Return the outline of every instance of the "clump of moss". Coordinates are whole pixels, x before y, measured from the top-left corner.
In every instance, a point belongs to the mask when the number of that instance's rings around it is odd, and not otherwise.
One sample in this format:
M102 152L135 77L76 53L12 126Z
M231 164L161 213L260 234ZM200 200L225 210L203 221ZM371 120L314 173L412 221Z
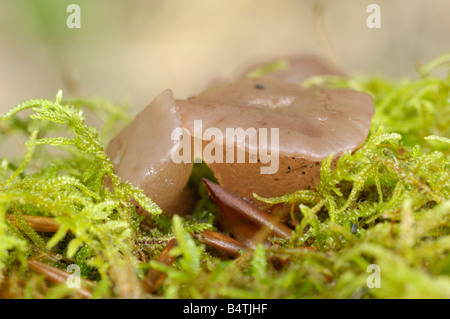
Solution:
M140 190L121 180L114 172L112 164L104 152L103 145L127 116L123 106L101 100L82 100L62 102L59 92L55 101L29 100L17 106L2 116L1 129L8 135L27 136L26 151L19 160L1 159L0 167L0 294L7 297L48 298L76 297L66 285L51 285L28 269L27 258L38 258L62 270L74 262L81 267L81 277L95 281L94 297L146 297L139 282L152 267L168 275L155 294L169 298L450 298L450 167L449 148L450 73L444 78L431 75L434 69L449 62L449 55L444 55L420 68L419 78L412 80L389 81L380 77L364 77L341 78L321 76L309 79L304 85L319 85L327 87L348 87L367 92L374 97L376 112L369 138L357 151L340 156L335 169L330 169L333 154L322 162L320 186L313 190L302 190L276 198L258 198L268 204L294 207L291 224L297 224L289 241L274 240L273 247L258 246L235 259L225 259L194 239L190 234L206 229L214 229L217 213L199 178L208 173L203 166L195 166L189 185L197 190L198 206L191 216L169 218ZM23 215L52 216L61 226L55 234L32 230ZM178 245L172 252L178 257L171 268L154 260L168 241L176 237ZM102 133L85 124L82 111L87 108L97 114L107 115ZM133 198L151 214L145 218L136 214ZM15 216L16 226L10 222L9 215ZM28 112L28 118L21 118L19 112ZM51 153L55 146L62 152Z
M137 188L128 183L121 181L114 172L112 164L99 141L97 130L86 125L80 108L76 107L79 102L71 104L61 103L61 91L55 101L41 100L30 100L18 105L2 116L3 123L7 123L7 130L30 133L30 137L26 143L28 149L23 159L16 164L2 158L2 172L0 182L0 270L14 270L15 263L19 260L22 271L26 266L26 258L33 255L37 251L41 254L56 253L75 263L74 259L96 269L100 276L99 287L110 286L114 283L115 293L125 294L130 293L128 286L133 285L139 286L137 279L123 278L122 274L135 272L134 268L137 261L134 255L134 246L133 239L136 235L136 222L139 218L130 199L134 198L151 214L160 214L161 210ZM23 218L23 214L55 217L60 226L55 234L39 234L30 227ZM35 153L35 149L43 145L56 146L68 151L64 156L54 158L45 152ZM72 137L54 137L47 134L53 134L58 124L67 128L64 132L71 131ZM10 121L20 112L30 110L29 121ZM19 226L17 230L6 218L7 214L13 214ZM83 249L92 252L83 258L80 253ZM110 181L111 187L105 187L106 178ZM108 291L106 296L114 292ZM64 241L64 245L57 245Z

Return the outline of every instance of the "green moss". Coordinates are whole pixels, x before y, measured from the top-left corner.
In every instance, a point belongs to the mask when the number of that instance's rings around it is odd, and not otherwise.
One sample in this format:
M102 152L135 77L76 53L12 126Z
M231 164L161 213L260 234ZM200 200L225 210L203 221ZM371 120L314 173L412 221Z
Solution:
M341 78L321 76L309 79L302 85L320 85L326 87L348 87L367 92L374 97L376 112L369 137L357 151L340 156L335 169L330 170L332 155L322 162L320 183L315 190L303 190L275 198L256 197L270 205L295 205L296 228L290 240L280 241L268 248L261 246L245 252L237 259L223 259L195 240L189 233L215 228L217 210L200 181L203 176L213 177L205 165L195 165L189 184L198 200L196 209L191 216L169 218L140 190L120 180L103 148L108 139L128 120L124 106L98 99L62 102L60 92L55 101L29 100L17 106L2 116L0 128L5 132L2 137L14 136L27 139L26 148L20 159L3 158L0 162L0 275L0 282L12 284L20 278L27 278L28 285L14 290L17 298L51 298L76 297L63 285L50 287L44 291L42 278L28 271L26 257L46 256L49 263L62 269L73 262L80 266L82 276L96 282L94 297L144 297L139 281L150 267L168 273L165 281L156 294L170 298L450 298L450 292L450 160L449 156L450 116L450 75L443 78L433 76L434 68L448 65L448 55L444 55L419 68L419 78L390 81L380 77L361 77ZM55 217L62 227L54 234L33 231L23 218L23 214ZM179 257L171 268L153 261L171 238L176 238L179 245L171 252ZM100 132L86 124L82 109L101 115L104 129ZM370 288L371 274L369 265L378 265L380 272L380 288ZM136 214L132 197L151 214L146 220ZM5 214L15 214L18 227L12 226ZM20 117L24 110L28 112L28 117Z
M114 173L112 164L99 141L96 129L86 125L80 108L61 103L61 93L58 93L56 101L32 100L22 103L3 115L2 120L10 125L7 129L21 131L9 119L27 109L31 110L29 126L34 128L27 143L28 150L20 164L15 166L4 165L5 169L4 178L0 184L1 220L2 238L9 239L1 248L0 270L12 264L6 262L9 251L16 250L27 255L33 255L33 245L41 250L62 253L69 259L73 258L81 247L89 247L93 252L93 257L85 261L87 264L98 269L102 279L111 282L111 269L118 268L114 272L118 277L124 271L119 268L130 266L112 262L120 255L131 264L135 263L133 238L136 236L132 226L137 214L129 198L134 198L152 214L158 215L162 211L137 188L121 181ZM61 225L58 231L49 238L43 238L29 227L21 217L22 213L55 217L56 221ZM20 239L13 240L15 234L7 229L5 214L13 212L18 220L19 227L30 241L26 247ZM35 154L35 148L49 146L61 147L69 152L68 157L55 160L46 153ZM73 137L47 137L48 132L40 120L65 126L64 134L71 133ZM73 237L62 252L57 246L68 234L69 229ZM112 191L104 187L104 177L111 179ZM31 166L31 160L35 165L30 172L25 172L26 167ZM50 130L54 133L54 125L50 125Z

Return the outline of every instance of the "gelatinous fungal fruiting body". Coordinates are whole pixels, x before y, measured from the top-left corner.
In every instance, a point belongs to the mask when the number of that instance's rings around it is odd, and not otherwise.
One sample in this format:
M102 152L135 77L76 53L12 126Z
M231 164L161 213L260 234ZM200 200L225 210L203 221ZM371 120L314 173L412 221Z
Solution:
M178 107L173 98L172 91L168 89L161 93L135 117L133 121L116 136L109 144L106 150L114 165L116 173L124 180L140 188L158 204L164 212L169 214L182 213L188 211L192 202L192 197L186 185L192 169L192 163L177 163L173 162L170 154L177 141L171 139L173 130L182 126Z
M250 139L236 139L234 145L234 155L240 149L245 149L245 163L208 163L220 185L239 195L248 199L253 199L252 192L264 197L278 196L317 185L319 181L320 165L321 161L333 153L337 159L343 152L355 150L367 137L374 108L372 98L367 94L348 89L305 88L273 78L260 78L258 79L242 79L232 84L209 89L199 96L188 101L176 101L180 108L183 126L192 132L194 120L202 120L204 130L210 127L218 128L222 132L226 132L227 128L255 128L258 135L258 143L249 143ZM260 154L270 154L269 148L273 147L273 140L260 144L261 137L272 137L271 132L275 129L279 130L278 147L278 170L268 174L262 174L261 168L276 164L270 163L264 164L260 159ZM204 147L210 143L222 144L224 151L231 144L225 133L222 139L203 140ZM250 162L250 154L258 154L255 164ZM267 135L260 136L260 128L266 129Z
M336 160L343 152L355 150L367 137L374 112L373 99L367 94L348 89L305 88L293 82L316 73L336 74L332 70L316 61L311 71L304 59L290 59L293 67L272 75L256 78L244 77L233 83L210 88L198 96L187 100L174 100L170 89L161 93L108 145L107 152L113 161L117 173L120 177L143 189L165 212L181 214L189 211L190 196L186 187L195 154L191 154L185 162L178 163L170 156L183 139L194 141L200 139L201 156L212 170L221 186L242 197L257 203L252 193L265 197L278 196L301 189L312 188L319 183L320 162L333 153ZM226 134L227 129L243 129L244 138ZM216 156L214 162L204 158L206 148ZM256 132L256 141L246 136L244 132ZM173 135L174 130L182 128L187 135ZM195 127L195 121L201 121L200 133ZM245 155L243 160L238 160L238 150ZM216 129L214 134L204 134L210 128ZM222 151L222 158L217 159L217 152ZM231 157L227 160L227 153L232 153Z

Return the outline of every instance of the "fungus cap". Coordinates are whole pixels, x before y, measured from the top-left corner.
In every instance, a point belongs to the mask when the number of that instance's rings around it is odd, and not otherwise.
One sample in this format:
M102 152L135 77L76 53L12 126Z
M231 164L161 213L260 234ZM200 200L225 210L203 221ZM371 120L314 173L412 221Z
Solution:
M203 133L209 128L217 128L224 133L229 128L256 129L258 142L263 137L268 137L266 143L251 143L249 138L238 138L224 134L222 139L218 138L203 141L203 148L209 143L216 143L218 148L228 149L227 145L232 145L237 154L237 149L246 150L245 158L250 159L251 154L258 154L258 162L254 163L208 163L221 185L235 193L254 202L253 193L266 197L279 196L317 185L320 177L320 162L333 153L336 159L346 151L353 151L364 142L369 132L371 120L374 114L373 100L368 94L348 89L326 89L317 87L306 88L271 77L255 79L243 78L230 85L224 85L209 89L199 96L186 101L177 100L181 113L182 125L190 131L194 132L194 120L201 120ZM279 168L275 173L264 175L261 170L260 154L272 154L278 150ZM278 145L271 138L272 129L278 129ZM265 136L259 134L264 127L267 131Z
M164 212L169 214L186 212L192 197L185 186L192 171L192 163L174 163L170 154L179 141L171 139L173 130L181 127L181 123L178 106L176 104L171 90L167 89L161 93L135 117L133 121L125 128L109 143L106 152L113 162L117 175L135 186L140 188L161 207Z
M301 86L266 77L258 79L242 79L230 85L224 85L210 89L199 96L188 101L176 101L180 108L183 126L193 132L194 128L194 120L202 120L204 130L211 127L217 128L224 132L229 128L265 128L269 131L274 128L279 128L279 152L280 156L300 157L310 161L320 161L332 153L337 154L353 150L365 140L369 132L371 120L374 114L373 100L368 94L348 89L303 88ZM260 145L243 140L236 141L238 147L251 151L256 147L268 147L263 151L270 151L270 133L267 144ZM227 142L224 137L223 144Z

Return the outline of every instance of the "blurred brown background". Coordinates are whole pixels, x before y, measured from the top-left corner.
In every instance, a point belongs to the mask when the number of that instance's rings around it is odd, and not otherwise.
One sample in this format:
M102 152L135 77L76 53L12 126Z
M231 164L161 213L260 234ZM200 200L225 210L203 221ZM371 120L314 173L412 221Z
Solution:
M142 108L158 93L167 88L172 88L177 98L184 98L198 93L216 80L230 78L242 68L265 59L297 53L326 54L314 28L314 6L318 2L311 0L137 0L130 1L108 0L0 0L0 113L28 98L46 98L53 99L58 89L63 89L65 96L101 96L119 101L129 101L133 113ZM380 74L391 77L414 76L414 64L419 61L425 62L441 53L450 51L450 1L398 0L332 0L320 2L324 5L323 24L337 60L347 70L370 74ZM70 29L66 27L67 7L71 2L81 6L81 29ZM370 29L366 26L367 6L376 2L381 8L381 29Z

